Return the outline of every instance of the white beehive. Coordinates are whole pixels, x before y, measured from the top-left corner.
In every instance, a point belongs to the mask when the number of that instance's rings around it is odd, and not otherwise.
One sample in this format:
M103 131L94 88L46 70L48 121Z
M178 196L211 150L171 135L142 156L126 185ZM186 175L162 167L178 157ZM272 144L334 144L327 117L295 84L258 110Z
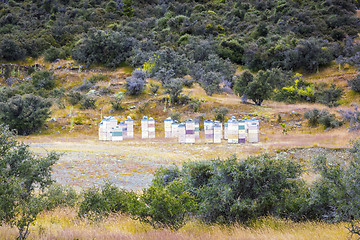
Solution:
M106 130L103 122L102 120L99 124L99 140L101 141L105 141L106 139Z
M246 132L245 131L245 120L239 120L238 123L238 143L245 143Z
M178 128L179 124L177 120L176 120L172 123L172 127L171 134L172 138L174 138L178 137Z
M209 143L213 143L214 139L214 126L213 121L209 119L210 120L205 120L204 123L204 128L205 142L209 144Z
M213 130L214 134L214 143L221 143L222 136L222 132L221 123L216 121L215 121Z
M148 120L147 116L144 116L142 120L141 118L141 127L142 139L146 139L149 138L148 124Z
M171 138L172 136L172 125L173 121L170 117L164 120L164 126L165 138Z
M127 130L127 133L126 138L128 139L132 139L134 136L134 123L133 118L132 120L130 116L129 115L125 121L126 126Z
M192 119L188 119L185 123L186 127L186 136L185 143L190 144L194 144L195 142L195 123Z
M248 142L251 143L255 143L259 142L259 121L257 120L250 120L248 126Z
M184 123L180 123L179 125L178 123L178 139L180 144L185 144L186 142L186 125Z
M234 144L238 143L238 121L235 119L230 119L228 122L228 143Z
M123 124L121 124L117 126L112 129L112 141L122 141L123 139Z
M103 135L103 140L107 141L111 141L112 137L112 134L111 134L113 127L114 129L117 125L117 119L111 116L107 117L104 117L104 119L102 121L103 124L102 129L102 131L106 132Z
M155 121L151 116L148 120L148 134L149 138L155 138Z
M214 121L214 124L219 124L221 129L220 131L221 139L223 138L223 126L221 122L219 121Z

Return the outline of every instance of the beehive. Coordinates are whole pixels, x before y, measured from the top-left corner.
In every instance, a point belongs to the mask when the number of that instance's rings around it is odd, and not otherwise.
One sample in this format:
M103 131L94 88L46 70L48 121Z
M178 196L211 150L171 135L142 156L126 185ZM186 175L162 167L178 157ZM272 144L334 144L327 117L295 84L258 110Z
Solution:
M214 126L213 121L209 119L210 120L205 120L204 123L205 142L209 144L209 143L213 143L214 141Z
M235 119L230 119L228 122L228 143L234 144L238 143L238 121Z
M133 128L134 123L133 118L132 120L130 116L129 115L125 121L126 126L127 130L127 133L126 138L128 139L132 139L134 136L134 126Z
M248 142L251 143L255 143L259 142L259 121L257 120L250 120L248 126Z
M170 117L164 120L164 126L165 138L171 138L172 136L172 125L173 121Z
M106 139L106 129L105 129L103 121L102 120L99 124L99 140L101 141L105 141Z
M142 139L144 139L149 138L148 123L148 117L146 116L145 115L141 121L141 127Z
M213 130L214 134L214 143L221 143L222 135L221 127L221 123L217 121L215 121Z
M121 124L117 126L112 129L112 141L122 141L123 139L123 125L125 124Z
M171 135L173 139L174 138L178 137L178 128L179 124L177 120L175 120L172 124L171 129L172 127L171 131Z
M149 138L155 138L155 121L151 116L148 120L148 134Z
M195 139L199 139L200 137L200 127L199 120L197 119L195 119Z
M190 144L194 144L195 142L195 122L191 119L189 119L185 122L186 130L185 143Z
M221 122L219 121L214 121L214 124L219 124L221 129L220 132L220 137L222 140L223 136L223 127Z
M180 123L179 125L178 123L178 129L177 127L178 131L177 131L178 133L178 139L180 144L185 144L186 142L186 125L184 123Z
M102 129L103 133L103 140L107 141L111 141L112 137L112 134L111 134L113 127L114 129L117 125L117 119L111 116L107 117L103 117L105 118L102 120L103 125Z
M121 121L119 125L117 126L120 126L122 129L122 135L123 139L126 139L127 137L127 126L124 121Z
M227 140L228 138L228 123L224 123L224 139Z
M249 120L246 116L244 119L245 123L245 137L248 142L248 126L250 121Z
M245 129L245 120L239 120L238 123L238 143L245 143L245 138L246 134Z

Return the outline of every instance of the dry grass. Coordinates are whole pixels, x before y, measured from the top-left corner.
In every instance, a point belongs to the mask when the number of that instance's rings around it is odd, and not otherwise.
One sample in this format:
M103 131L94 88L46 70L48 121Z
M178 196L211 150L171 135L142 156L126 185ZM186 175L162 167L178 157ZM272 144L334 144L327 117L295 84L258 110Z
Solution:
M165 229L152 229L150 226L131 219L127 216L115 214L102 221L94 223L83 219L78 218L74 209L57 209L50 212L45 212L39 216L36 222L31 228L31 233L29 239L130 239L145 239L149 240L168 239L186 239L205 240L230 239L249 240L253 239L302 240L322 239L330 240L347 239L348 235L346 228L346 223L331 224L320 222L307 222L297 223L290 221L268 218L259 219L249 227L239 225L235 225L227 227L220 225L205 225L196 221L189 222L177 232ZM0 239L14 239L17 233L16 229L3 225L0 229Z

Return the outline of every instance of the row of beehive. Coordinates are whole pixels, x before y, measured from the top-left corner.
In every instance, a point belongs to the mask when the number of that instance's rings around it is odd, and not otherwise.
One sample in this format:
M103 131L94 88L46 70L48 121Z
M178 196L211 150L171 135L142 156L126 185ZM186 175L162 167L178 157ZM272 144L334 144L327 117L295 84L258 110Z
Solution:
M259 121L255 120L237 120L234 116L224 125L224 139L228 140L228 143L245 143L246 138L250 142L259 142ZM133 138L134 134L133 120L129 117L123 122L117 125L117 120L113 117L110 116L103 119L99 125L99 140L104 140L121 141L125 139ZM195 139L199 139L199 122L191 119L188 120L184 123L178 123L177 121L173 121L171 118L167 118L164 122L165 138L178 138L180 143L195 143ZM205 142L208 143L221 143L221 139L223 138L223 125L218 121L207 120L204 122ZM155 119L144 116L141 123L142 138L155 138Z

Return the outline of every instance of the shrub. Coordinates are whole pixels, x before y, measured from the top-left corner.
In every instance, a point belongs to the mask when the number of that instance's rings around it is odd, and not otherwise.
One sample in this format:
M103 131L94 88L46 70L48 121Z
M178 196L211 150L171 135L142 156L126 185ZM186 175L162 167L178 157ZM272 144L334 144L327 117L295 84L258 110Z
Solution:
M195 198L190 193L186 191L184 184L180 181L175 180L166 186L151 186L147 189L145 189L139 200L140 204L136 212L136 216L140 221L151 224L155 228L161 228L165 227L176 230L183 226L188 216L193 212L195 212L196 207Z
M53 74L53 72L45 71L39 71L32 74L32 83L34 87L38 90L43 89L50 90L54 88L55 86L55 80Z
M189 104L189 108L194 112L198 112L200 111L201 101L197 99L192 99Z
M131 78L127 78L126 81L126 93L131 96L136 96L141 94L145 89L146 85L145 86L145 81L141 79Z
M134 206L136 203L137 198L135 193L122 190L108 183L107 183L99 189L95 187L87 189L83 193L83 200L79 204L79 208L78 215L81 217L85 217L91 220L98 220L111 213L115 213L119 212L123 213L131 211L135 211L136 208Z
M24 58L25 56L26 51L16 42L6 37L1 41L0 46L0 57L5 60L9 61L20 60Z
M18 95L14 96L10 98L5 102L0 102L0 122L4 123L9 125L10 129L16 129L19 134L23 135L27 135L32 133L36 131L41 128L50 115L50 111L51 103L41 97L31 94L27 94L22 96Z
M181 117L181 113L177 112L173 112L169 114L171 115L170 116L173 121L177 121L180 122Z
M160 88L160 85L154 83L150 83L150 91L154 94L156 94L157 93L159 88Z
M356 92L360 92L360 75L357 75L355 78L350 80L349 83L350 86L352 90Z
M307 120L308 119L310 127L311 126L316 126L319 124L321 124L325 126L325 128L334 128L338 127L342 125L342 123L335 119L335 115L334 114L330 114L328 111L324 110L321 111L317 109L313 109L305 113L304 116Z
M44 56L45 61L49 62L53 62L58 59L60 58L61 50L57 48L53 47L50 47L49 49L45 51Z
M78 196L76 192L73 188L69 187L65 187L59 184L52 184L47 190L44 195L45 197L45 202L46 208L47 210L51 210L57 207L74 207L77 202L78 198Z
M86 96L83 96L80 102L80 109L95 109L96 107L95 102L96 104L96 99L93 97L85 95Z
M317 92L316 93L316 97L317 95L316 101L326 105L330 107L335 107L339 105L338 101L341 97L343 95L343 91L340 87L336 87L336 85L335 84L331 84L330 88L328 89L321 90Z
M75 88L74 91L77 91L86 92L88 91L95 86L94 85L92 82L88 81L84 81L81 85Z
M194 84L194 80L192 79L187 78L183 78L182 81L183 86L188 87L186 88L191 88L193 85Z
M72 105L76 105L77 104L81 101L83 97L81 93L76 91L70 91L67 95L69 103Z
M182 83L182 79L171 79L164 85L165 91L165 93L169 94L171 104L174 104L179 103L179 98L181 94L183 88Z
M95 74L97 75L92 75L88 80L90 83L95 84L100 81L107 81L109 80L109 76L101 74Z
M358 106L354 104L354 111L348 110L345 111L341 110L340 111L343 117L344 121L350 122L350 131L359 130L360 128L360 111L358 110Z
M116 94L115 93L110 102L112 106L112 109L117 110L123 110L123 109L122 105L121 107L122 101L124 97L123 93L120 92Z
M230 110L224 107L220 107L222 108L216 108L214 111L215 115L215 119L218 121L223 122L225 121L225 117L228 113L229 111Z

